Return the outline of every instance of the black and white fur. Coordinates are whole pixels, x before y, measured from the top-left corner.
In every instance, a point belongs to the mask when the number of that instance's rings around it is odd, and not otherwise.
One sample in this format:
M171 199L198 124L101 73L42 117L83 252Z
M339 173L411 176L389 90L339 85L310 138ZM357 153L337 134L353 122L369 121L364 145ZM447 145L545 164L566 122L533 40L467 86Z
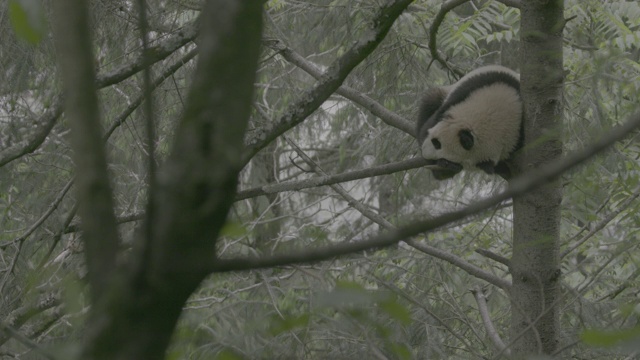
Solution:
M422 100L417 123L417 136L423 158L434 161L429 167L437 179L444 179L452 177L463 169L480 169L490 174L508 171L504 163L518 149L522 146L523 137L522 118L522 101L520 95L519 74L503 66L492 65L479 68L469 73L453 85L429 89Z

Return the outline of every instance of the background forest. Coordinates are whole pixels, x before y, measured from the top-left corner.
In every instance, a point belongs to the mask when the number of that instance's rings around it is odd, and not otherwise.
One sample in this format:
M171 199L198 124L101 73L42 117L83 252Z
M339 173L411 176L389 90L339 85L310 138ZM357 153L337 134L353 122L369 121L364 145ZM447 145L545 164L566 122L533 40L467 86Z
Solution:
M247 131L231 134L245 140L242 152L229 147L224 156L243 159L230 212L205 217L196 225L206 228L210 218L222 230L207 236L219 262L191 279L195 293L177 279L165 284L185 293L177 323L149 328L168 328L167 359L453 359L497 359L509 355L511 316L509 259L512 255L513 215L511 199L415 236L384 237L396 229L465 208L507 190L507 181L479 172L464 172L450 180L438 181L424 168L413 133L419 98L428 87L451 84L466 72L485 64L502 64L520 72L520 12L517 1L409 1L386 34L346 76L337 90L324 90L319 84L362 40L372 37L381 9L393 1L311 0L268 0L262 7L262 30ZM0 359L68 359L84 353L83 340L98 321L90 309L120 296L127 301L137 296L100 290L101 265L87 264L86 245L80 225L72 124L63 105L59 50L50 2L15 0L0 3L0 261ZM135 238L146 231L164 233L166 228L143 225L148 209L167 200L161 196L149 200L156 167L171 163L172 155L192 149L180 143L180 118L190 114L190 92L209 80L198 75L197 63L210 47L206 36L197 39L197 23L225 26L225 5L212 10L208 18L199 0L146 0L144 21L140 21L137 0L87 1L98 102L102 129L94 144L104 144L118 243L112 249L115 264L125 264L136 255ZM562 201L558 257L560 265L557 348L548 358L597 359L631 359L639 354L640 242L640 144L637 131L561 175ZM582 151L623 124L637 111L640 88L640 4L636 1L568 0L564 1L563 64L564 71L562 144L565 155ZM185 239L152 259L174 259L178 274L191 259L181 255L201 252ZM162 288L126 313L132 319L160 302L154 314L164 312ZM226 36L241 50L224 59L243 68L246 32ZM212 81L229 85L228 103L235 106L235 75L219 67ZM183 169L215 177L235 170L187 164ZM233 122L215 124L222 145ZM195 226L179 235L187 239L203 233ZM115 340L95 347L99 349L117 346ZM94 257L105 248L89 248ZM227 112L212 112L224 120ZM184 213L196 219L200 212Z

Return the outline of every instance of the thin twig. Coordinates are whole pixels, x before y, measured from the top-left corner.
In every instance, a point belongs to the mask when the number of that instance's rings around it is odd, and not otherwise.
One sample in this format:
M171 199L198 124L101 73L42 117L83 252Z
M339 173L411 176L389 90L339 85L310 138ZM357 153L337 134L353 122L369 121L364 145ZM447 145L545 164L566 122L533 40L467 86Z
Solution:
M479 286L475 286L470 290L474 297L478 306L478 310L481 316L482 320L484 326L488 336L494 344L499 351L502 352L508 356L510 356L510 350L505 348L506 346L495 328L491 319L487 305L487 300L483 290Z

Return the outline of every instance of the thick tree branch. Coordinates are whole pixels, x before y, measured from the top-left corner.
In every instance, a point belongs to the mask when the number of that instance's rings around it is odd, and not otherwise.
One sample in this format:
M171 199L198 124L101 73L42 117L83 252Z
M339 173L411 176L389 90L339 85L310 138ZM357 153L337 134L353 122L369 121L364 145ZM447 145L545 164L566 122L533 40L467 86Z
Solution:
M379 10L375 18L370 21L369 29L365 31L361 39L342 56L334 61L314 86L303 94L300 99L289 106L282 117L268 127L256 130L254 134L247 139L247 148L244 155L245 164L260 150L280 135L302 122L310 115L327 99L338 89L344 80L354 68L372 52L384 38L396 19L413 0L395 0L389 2Z
M243 138L250 113L253 88L259 53L262 24L262 1L242 1L210 0L205 3L202 13L199 59L186 102L185 110L175 132L175 142L168 159L159 170L155 194L148 199L147 214L152 207L154 215L148 227L152 232L141 232L135 242L130 264L102 301L94 304L89 329L82 354L82 359L162 359L173 330L186 300L197 288L215 261L216 240L235 196L238 174L243 165L242 158Z
M336 90L336 93L352 101L368 110L387 124L415 137L415 124L392 112L387 109L382 105L373 99L350 87L343 85ZM287 46L280 40L266 41L268 46L279 52L286 60L297 66L315 78L320 79L323 75L321 70L314 64L310 61L306 59Z
M481 200L463 209L436 217L432 219L413 223L359 242L343 243L304 250L294 253L280 254L267 257L252 257L219 259L211 270L213 272L223 272L289 265L297 263L321 261L374 248L389 246L401 241L428 231L434 230L449 223L484 211L512 197L521 195L559 176L569 169L580 164L607 147L629 135L632 131L640 126L640 112L622 125L613 129L610 133L595 142L589 147L573 153L552 163L535 170L532 174L526 173L511 181L509 188L504 192L488 199Z
M54 37L59 56L58 61L63 83L67 117L71 125L71 143L76 170L75 178L79 207L79 214L82 220L83 237L88 275L93 299L97 300L105 289L114 269L118 242L118 234L113 210L114 206L107 168L105 150L103 146L94 69L94 61L91 50L92 46L90 36L88 4L83 0L61 0L54 2Z

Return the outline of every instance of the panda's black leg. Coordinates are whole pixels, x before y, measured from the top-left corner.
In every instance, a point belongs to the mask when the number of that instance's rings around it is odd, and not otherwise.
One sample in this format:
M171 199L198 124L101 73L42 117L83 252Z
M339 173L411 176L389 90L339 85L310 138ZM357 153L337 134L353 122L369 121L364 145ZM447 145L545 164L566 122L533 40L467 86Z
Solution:
M477 163L476 166L477 167L482 170L486 173L491 175L495 173L495 166L493 162L491 161L482 161L484 162Z

